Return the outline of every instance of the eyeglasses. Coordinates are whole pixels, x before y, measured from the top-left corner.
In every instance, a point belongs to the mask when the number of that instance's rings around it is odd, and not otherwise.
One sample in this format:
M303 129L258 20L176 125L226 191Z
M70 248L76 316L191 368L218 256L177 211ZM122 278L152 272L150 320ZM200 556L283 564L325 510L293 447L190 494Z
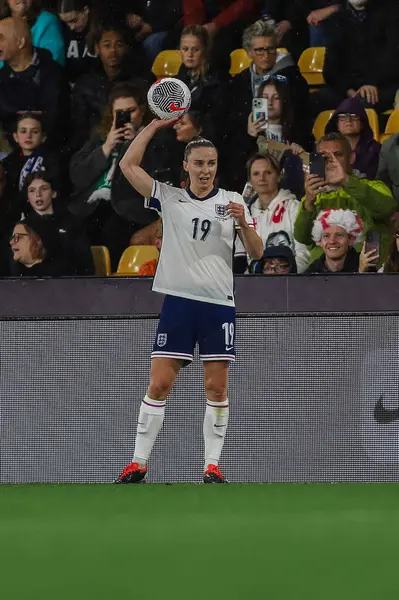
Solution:
M18 243L21 237L25 236L29 236L29 234L25 233L14 233L10 238L10 243L13 242Z
M342 113L338 114L338 119L344 121L348 120L353 121L360 121L360 116L356 114L348 113Z
M266 262L264 266L264 272L267 271L278 273L282 273L289 269L290 265L287 263L280 263Z
M276 54L277 50L277 47L273 46L268 46L270 47L261 47L253 48L252 51L256 54L254 55L261 56L265 54L265 53L270 54Z

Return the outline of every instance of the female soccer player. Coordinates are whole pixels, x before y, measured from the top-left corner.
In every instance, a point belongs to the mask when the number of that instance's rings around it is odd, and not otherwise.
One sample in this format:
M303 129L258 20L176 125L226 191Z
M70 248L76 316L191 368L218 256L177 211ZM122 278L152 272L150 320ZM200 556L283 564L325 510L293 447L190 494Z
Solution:
M249 255L260 260L263 252L262 240L254 230L252 221L243 199L239 194L218 189L214 184L217 169L218 157L216 149L210 141L200 138L189 143L185 150L183 168L188 174L190 182L188 189L178 189L152 179L140 166L147 145L158 130L176 123L175 119L167 121L154 120L134 139L120 163L122 172L135 189L146 199L146 205L158 211L163 221L163 243L159 262L152 289L166 295L161 313L153 349L150 383L140 409L133 461L122 472L114 483L139 483L145 481L149 456L164 419L165 401L173 386L180 369L192 361L194 348L197 342L204 367L204 379L207 402L203 429L205 444L204 483L227 483L218 466L226 432L229 408L227 393L229 363L235 359L235 312L233 290L232 259L233 245L236 229Z

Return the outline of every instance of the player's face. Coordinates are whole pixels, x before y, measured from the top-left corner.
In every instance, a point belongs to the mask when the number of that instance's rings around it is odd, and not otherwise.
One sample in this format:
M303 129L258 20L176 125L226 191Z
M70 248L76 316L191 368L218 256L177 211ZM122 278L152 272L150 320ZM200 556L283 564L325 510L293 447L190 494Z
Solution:
M213 148L196 148L192 150L187 159L183 164L184 168L189 174L190 180L190 188L195 192L196 190L202 193L205 193L212 190L217 171L218 162L217 151Z
M200 131L194 125L189 116L189 115L185 114L173 127L176 133L176 137L177 141L186 143L186 144L190 142L195 136L199 135Z
M248 53L255 66L256 70L261 74L264 74L269 71L275 65L277 54L277 49L273 39L268 37L254 37L252 41L251 49Z
M131 97L125 98L118 98L114 101L113 106L113 117L115 118L117 111L121 110L130 112L130 121L136 130L140 128L142 124L144 113L142 107L139 106L135 99Z
M30 118L19 120L17 127L17 131L13 134L14 139L21 149L24 155L29 155L42 143L43 139L40 122Z
M264 87L262 93L263 98L267 99L268 103L268 119L275 122L280 120L281 116L281 106L280 97L274 84L269 84Z
M89 10L86 6L83 11L72 11L64 13L59 14L60 19L66 24L71 31L82 32L86 26L88 22Z
M272 167L269 161L264 159L257 160L252 164L250 176L250 182L257 194L261 196L264 194L277 194L278 190L278 176L276 172Z
M121 34L115 31L104 31L100 41L96 48L98 54L104 67L111 69L119 67L127 53L127 46Z
M53 191L49 183L41 179L35 179L29 184L27 192L28 202L37 213L44 214L53 214L53 208L52 204L53 200L56 196L56 192Z
M198 68L202 65L204 58L204 48L200 40L196 36L190 35L182 36L180 43L180 49L182 61L185 66L190 69Z
M335 260L342 258L347 254L350 244L350 238L346 230L338 226L330 226L323 231L320 243L321 247L328 258Z

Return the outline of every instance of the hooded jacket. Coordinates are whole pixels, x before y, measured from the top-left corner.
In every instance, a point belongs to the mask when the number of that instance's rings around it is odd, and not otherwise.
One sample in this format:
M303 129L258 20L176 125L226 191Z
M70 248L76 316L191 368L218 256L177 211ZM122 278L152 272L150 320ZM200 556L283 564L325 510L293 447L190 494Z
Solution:
M345 113L355 114L359 116L363 127L361 132L360 137L355 149L356 158L353 167L368 179L372 180L376 176L378 165L380 148L380 144L374 140L374 136L368 120L367 114L364 107L356 97L345 99L338 107L328 123L325 132L328 133L338 131L338 114Z
M320 211L331 208L339 208L353 210L360 216L364 223L364 233L371 230L381 231L381 259L385 261L392 236L390 229L389 218L395 209L396 203L389 188L381 181L370 181L352 174L346 184L332 191L326 191L318 193L311 212L304 209L305 196L301 201L294 227L294 237L301 243L312 246L311 259L314 260L322 254L322 249L314 245L311 234L314 220ZM361 251L362 242L355 247Z
M257 262L254 268L254 273L263 274L263 270L265 259L272 258L284 258L289 262L290 266L290 273L297 274L297 266L295 258L293 253L291 249L287 246L273 246L265 249L263 256L261 260Z
M258 198L249 206L250 213L253 218L255 226L255 230L262 239L264 248L268 248L276 246L285 245L291 249L295 257L298 272L303 272L309 266L310 252L306 246L296 241L294 237L294 226L299 207L299 203L295 196L288 190L281 188L276 196L265 210L262 210ZM245 254L245 250L240 242L236 242L236 249L235 256Z

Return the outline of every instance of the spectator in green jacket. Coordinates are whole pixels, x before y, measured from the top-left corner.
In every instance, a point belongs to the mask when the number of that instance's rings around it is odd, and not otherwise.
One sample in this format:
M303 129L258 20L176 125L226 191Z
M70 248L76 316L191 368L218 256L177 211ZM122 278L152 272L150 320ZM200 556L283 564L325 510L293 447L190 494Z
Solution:
M391 237L390 230L390 218L396 207L396 203L389 188L382 181L371 181L361 177L352 168L355 159L355 155L345 137L339 133L331 133L324 136L318 141L317 149L325 157L325 178L312 174L307 176L305 187L305 195L301 202L294 228L294 237L298 242L308 245L312 245L311 261L320 256L320 248L314 246L311 233L314 221L320 211L325 209L336 208L348 209L356 212L365 224L364 232L371 230L381 231L381 259L385 259Z

